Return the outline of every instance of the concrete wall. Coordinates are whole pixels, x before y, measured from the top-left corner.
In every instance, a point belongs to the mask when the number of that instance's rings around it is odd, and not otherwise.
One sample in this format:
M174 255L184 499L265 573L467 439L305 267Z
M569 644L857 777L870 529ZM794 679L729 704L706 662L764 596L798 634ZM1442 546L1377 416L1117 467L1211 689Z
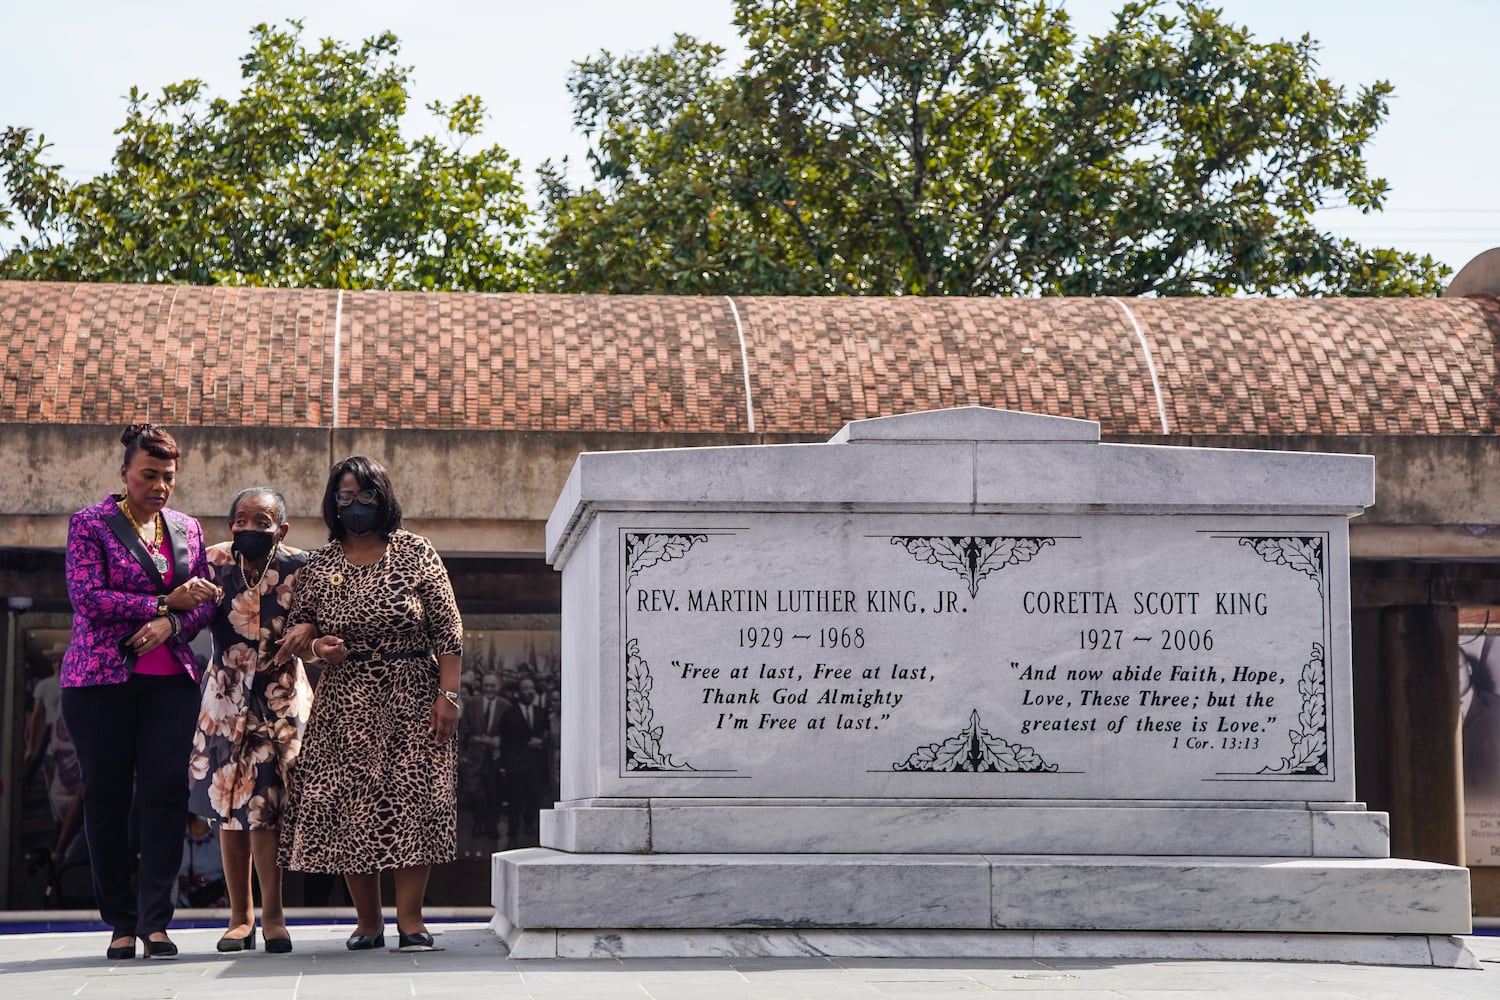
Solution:
M411 528L432 538L443 551L456 554L537 555L543 551L543 526L578 452L806 441L810 437L718 434L639 434L340 429L189 428L178 438L184 454L173 506L199 517L213 534L224 517L229 499L245 485L271 484L288 496L293 522L293 543L309 547L325 540L319 507L330 463L351 454L369 454L390 469ZM1500 439L1493 436L1327 437L1154 436L1111 440L1136 443L1371 454L1377 458L1377 504L1353 524L1351 542L1355 558L1500 558ZM59 547L65 543L67 516L119 486L120 427L0 424L0 453L8 457L7 475L0 478L0 546Z
M804 438L731 435L604 434L406 430L199 428L184 429L176 438L183 453L171 505L202 520L211 538L226 537L221 528L233 495L248 485L272 485L288 497L293 544L311 548L327 539L319 508L331 463L355 453L371 456L390 470L409 528L431 538L445 554L538 555L544 551L544 524L579 452L780 442ZM10 457L11 474L0 478L0 546L63 547L70 514L120 487L120 426L0 424L0 453Z
M1224 448L1239 448L1367 454L1376 458L1376 505L1351 524L1351 557L1358 559L1500 559L1500 446L1500 438L1493 436L1274 436L1249 437L1194 435L1178 437L1134 437L1129 442Z

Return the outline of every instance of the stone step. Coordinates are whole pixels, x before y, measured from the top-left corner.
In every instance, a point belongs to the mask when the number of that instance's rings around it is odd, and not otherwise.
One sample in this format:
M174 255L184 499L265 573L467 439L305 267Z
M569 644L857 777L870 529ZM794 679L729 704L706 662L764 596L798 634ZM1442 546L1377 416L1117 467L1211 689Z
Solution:
M1372 858L1389 857L1389 821L1386 813L1365 811L1358 803L1181 804L1128 806L1115 803L951 802L725 801L665 799L563 801L541 814L541 846L574 853L713 854L717 853L976 854L1181 855Z
M1174 960L1310 962L1370 966L1412 966L1479 970L1482 966L1463 938L1444 935L1403 935L1225 932L789 929L517 929L497 914L491 925L514 959L648 960L653 959L914 959L937 964L954 960L1019 960L1048 963L1063 961L1161 962ZM1014 974L1019 980L1057 980L1075 977L1055 970L1050 973Z
M1462 934L1471 930L1467 869L1410 860L1259 857L1191 857L941 854L928 855L794 854L580 855L534 847L493 856L493 897L499 915L512 928L817 928L1076 930L1392 934Z

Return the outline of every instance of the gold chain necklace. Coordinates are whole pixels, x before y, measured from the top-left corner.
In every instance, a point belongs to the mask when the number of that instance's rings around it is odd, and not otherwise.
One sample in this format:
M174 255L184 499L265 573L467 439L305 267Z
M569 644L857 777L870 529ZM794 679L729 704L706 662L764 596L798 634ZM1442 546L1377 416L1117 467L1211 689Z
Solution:
M117 505L143 542L154 565L159 573L166 574L168 567L168 562L164 554L160 551L164 530L163 516L158 511L152 520L154 538L146 540L144 527L134 517L124 497L117 500Z
M248 580L242 555L236 552L236 561L242 584L247 592L258 590L274 562L275 555L279 547L279 540L273 547L267 557L267 561L255 583L252 585Z

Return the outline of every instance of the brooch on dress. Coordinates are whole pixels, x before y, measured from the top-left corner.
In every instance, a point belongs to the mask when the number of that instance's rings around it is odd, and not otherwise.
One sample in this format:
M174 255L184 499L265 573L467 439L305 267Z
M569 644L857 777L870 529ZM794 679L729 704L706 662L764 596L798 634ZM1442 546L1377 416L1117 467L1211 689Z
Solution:
M330 585L336 587L341 586L344 581L344 577L342 573L338 571L331 572L328 578Z

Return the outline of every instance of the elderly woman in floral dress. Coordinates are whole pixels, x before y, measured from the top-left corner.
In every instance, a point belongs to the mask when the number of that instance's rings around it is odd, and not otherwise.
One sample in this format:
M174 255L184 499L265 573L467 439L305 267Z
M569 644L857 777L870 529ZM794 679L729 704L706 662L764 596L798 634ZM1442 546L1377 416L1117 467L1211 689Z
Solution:
M230 905L229 927L216 946L221 953L255 949L256 933L250 882L252 867L261 889L261 923L267 952L285 953L292 950L282 905L282 871L277 864L278 829L287 769L298 755L312 694L300 659L273 662L283 633L294 579L307 560L307 553L283 544L288 530L285 499L269 486L242 490L231 505L229 524L234 541L208 547L208 561L224 594L211 623L215 653L206 674L190 766L190 809L218 827Z

